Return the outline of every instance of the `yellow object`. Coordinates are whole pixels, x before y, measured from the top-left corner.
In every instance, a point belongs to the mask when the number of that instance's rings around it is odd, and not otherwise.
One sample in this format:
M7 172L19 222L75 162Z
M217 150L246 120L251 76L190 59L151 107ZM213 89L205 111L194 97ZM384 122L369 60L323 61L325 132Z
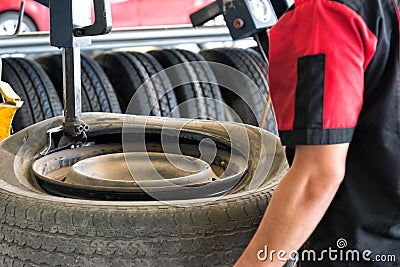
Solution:
M22 106L23 102L21 99L14 91L8 83L2 82L0 80L0 93L4 99L4 103L0 103L0 141L6 138L10 135L11 125L14 116L17 110Z

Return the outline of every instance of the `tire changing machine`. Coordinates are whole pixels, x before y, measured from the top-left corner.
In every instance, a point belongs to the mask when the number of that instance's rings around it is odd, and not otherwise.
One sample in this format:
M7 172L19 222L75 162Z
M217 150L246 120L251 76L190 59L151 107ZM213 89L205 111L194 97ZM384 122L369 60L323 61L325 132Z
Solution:
M90 1L74 0L63 1L57 0L34 0L50 8L50 39L51 45L62 49L63 81L63 90L64 122L62 126L49 130L47 147L42 151L42 155L68 147L85 145L87 137L86 132L90 127L81 118L81 60L80 47L91 45L91 36L101 35L109 33L112 29L111 12L111 8L109 0L94 0L94 24L91 24L91 8Z

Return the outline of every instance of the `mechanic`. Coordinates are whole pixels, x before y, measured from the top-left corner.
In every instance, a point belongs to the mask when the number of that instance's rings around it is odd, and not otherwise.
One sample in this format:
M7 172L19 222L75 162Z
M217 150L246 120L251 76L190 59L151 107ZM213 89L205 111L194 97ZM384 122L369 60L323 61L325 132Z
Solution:
M302 266L400 266L400 83L399 50L399 0L295 0L295 3L270 31L270 87L282 143L295 151L291 167L277 188L257 232L235 266L283 266L293 250L297 250Z

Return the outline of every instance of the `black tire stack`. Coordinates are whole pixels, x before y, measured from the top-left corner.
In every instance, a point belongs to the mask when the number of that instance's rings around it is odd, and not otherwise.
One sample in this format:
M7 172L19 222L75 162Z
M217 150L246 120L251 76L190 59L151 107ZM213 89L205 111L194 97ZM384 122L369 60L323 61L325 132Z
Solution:
M176 96L179 104L179 109L182 117L187 118L193 118L219 120L225 121L225 117L220 89L217 85L217 81L212 70L202 56L188 51L175 49L164 49L150 52L161 64L164 68L168 70L169 77L176 86L174 90Z
M179 49L165 49L151 51L147 53L133 52L103 52L93 59L82 55L81 67L82 71L82 112L93 112L128 113L129 114L226 121L236 121L259 126L269 92L266 78L268 66L260 54L254 49L220 48L203 51L199 54ZM48 54L36 58L36 62L21 58L4 58L4 81L9 82L25 102L23 108L17 112L13 126L15 132L42 120L62 114L63 85L62 80L62 60L60 54ZM245 79L233 75L229 77L238 88L238 94L223 86L219 86L220 80L211 62L216 62L236 69ZM277 135L277 129L273 109L271 105L264 128Z
M180 117L179 110L174 110L177 105L177 100L171 88L170 82L166 74L162 72L162 67L158 61L148 54L136 52L106 52L94 58L102 67L110 79L118 97L123 112L127 112L128 107L130 107L127 113L139 115L164 116ZM130 106L131 100L135 94L134 102Z
M233 109L240 118L243 123L258 126L261 124L261 119L269 92L267 81L267 73L268 65L259 53L253 49L225 48L219 48L201 51L201 53L207 60L223 64L232 67L250 79L246 80L241 77L237 77L233 76L234 82L238 87L235 91L230 88L221 87L222 94L225 102ZM272 105L268 114L267 121L264 128L277 135L277 130L275 118ZM239 90L240 95L236 94Z
M100 112L121 113L121 109L118 102L115 92L107 76L99 65L92 59L83 55L81 58L81 69L82 103L82 112ZM63 98L62 61L61 55L55 54L49 54L37 58L36 60L46 72L53 83L60 99Z
M13 130L18 131L26 127L46 119L48 119L62 114L62 105L55 89L50 79L39 65L33 61L21 58L3 58L3 70L2 81L9 83L14 90L21 98L25 102L21 109L17 112L13 121Z

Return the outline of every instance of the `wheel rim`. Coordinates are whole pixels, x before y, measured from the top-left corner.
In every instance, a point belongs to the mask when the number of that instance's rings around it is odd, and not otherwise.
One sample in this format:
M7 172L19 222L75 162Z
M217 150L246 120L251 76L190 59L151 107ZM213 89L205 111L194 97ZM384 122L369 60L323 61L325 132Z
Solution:
M53 153L35 160L32 166L32 171L40 187L48 193L53 195L80 199L101 200L114 200L118 201L137 200L148 201L157 199L163 201L221 196L230 192L245 175L248 168L248 163L245 156L239 151L235 151L227 142L211 136L205 132L204 134L185 132L186 137L181 140L187 145L181 149L181 154L164 153L157 148L153 151L123 152L121 144L115 143L100 144L92 146L69 149ZM220 150L213 161L209 163L197 157L195 149L199 144L199 139L212 138ZM147 138L151 140L158 140L161 133L152 131ZM158 147L161 145L156 141L146 141L147 146ZM114 167L105 166L107 161L113 162ZM140 166L135 171L126 166ZM103 134L96 132L97 138Z
M136 187L141 185L150 188L154 187L169 186L169 183L176 185L190 186L210 182L217 177L212 170L210 165L203 160L192 157L181 155L158 153L151 153L138 152L134 153L125 153L108 154L86 159L78 162L72 166L67 176L66 182L92 185L97 186L124 187ZM128 167L126 161L129 160L131 164L135 165L137 174L133 176Z

